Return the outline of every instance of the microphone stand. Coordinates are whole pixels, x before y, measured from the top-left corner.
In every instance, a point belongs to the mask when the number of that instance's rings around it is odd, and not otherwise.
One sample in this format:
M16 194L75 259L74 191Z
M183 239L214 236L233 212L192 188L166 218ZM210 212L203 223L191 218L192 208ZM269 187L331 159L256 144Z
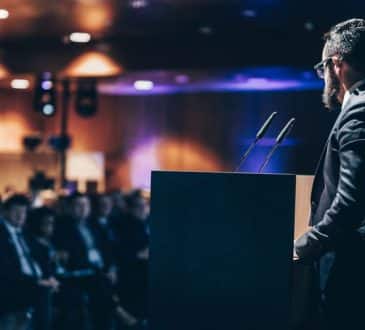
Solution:
M262 172L265 168L271 159L273 155L279 146L288 134L289 134L295 123L295 118L293 118L289 120L289 121L281 131L277 137L276 139L276 143L275 144L266 157L258 172L258 173L262 173Z

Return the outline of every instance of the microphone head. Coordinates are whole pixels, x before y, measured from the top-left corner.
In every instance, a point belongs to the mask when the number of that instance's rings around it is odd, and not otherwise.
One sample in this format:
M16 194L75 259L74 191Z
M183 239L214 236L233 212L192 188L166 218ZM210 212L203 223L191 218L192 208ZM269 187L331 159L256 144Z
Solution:
M274 118L277 114L277 112L273 112L270 116L265 122L258 132L256 136L256 141L257 141L262 138L265 134Z
M295 123L296 119L295 118L291 118L289 121L281 131L277 137L276 140L276 144L280 144L284 139L290 132Z

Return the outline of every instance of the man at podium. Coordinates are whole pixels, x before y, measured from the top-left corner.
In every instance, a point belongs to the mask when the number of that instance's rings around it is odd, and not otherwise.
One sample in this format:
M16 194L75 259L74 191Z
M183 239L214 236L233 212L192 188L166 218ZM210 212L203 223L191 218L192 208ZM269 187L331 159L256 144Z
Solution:
M334 329L359 329L364 327L363 312L365 297L365 106L365 19L352 19L335 25L326 35L321 62L315 66L318 74L325 82L323 97L324 105L330 109L342 107L330 135L318 165L312 189L310 222L311 228L295 242L295 253L299 259L314 261L319 273L321 312L325 324L323 328Z

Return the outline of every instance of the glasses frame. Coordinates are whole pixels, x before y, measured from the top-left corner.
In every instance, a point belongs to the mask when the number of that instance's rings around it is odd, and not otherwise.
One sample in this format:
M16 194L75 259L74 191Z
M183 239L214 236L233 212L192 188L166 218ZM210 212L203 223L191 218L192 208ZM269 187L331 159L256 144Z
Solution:
M326 65L332 61L333 59L332 57L328 57L318 63L314 66L314 70L316 71L317 75L320 79L324 79L324 72Z

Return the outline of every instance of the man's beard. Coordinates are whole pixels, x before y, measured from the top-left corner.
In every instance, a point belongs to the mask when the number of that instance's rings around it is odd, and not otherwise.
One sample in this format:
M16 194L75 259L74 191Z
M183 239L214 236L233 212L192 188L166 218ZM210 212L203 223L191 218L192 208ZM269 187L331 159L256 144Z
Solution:
M329 68L329 77L327 82L325 83L325 87L322 95L322 99L324 106L330 110L334 110L337 109L342 106L338 99L338 96L340 92L340 83L338 79L332 69L333 68Z

